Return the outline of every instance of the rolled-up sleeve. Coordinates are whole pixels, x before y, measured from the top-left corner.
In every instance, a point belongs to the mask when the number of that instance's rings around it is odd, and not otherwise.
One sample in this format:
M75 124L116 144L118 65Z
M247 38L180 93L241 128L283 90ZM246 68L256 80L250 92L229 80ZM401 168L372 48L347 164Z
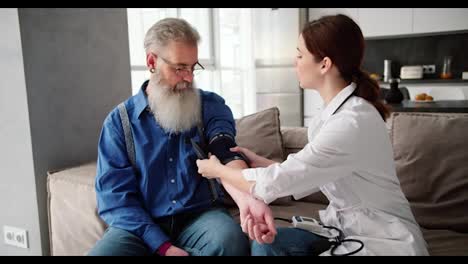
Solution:
M251 191L253 195L268 204L278 198L290 195L300 198L313 190L328 183L351 174L355 166L355 150L359 143L359 132L357 123L353 119L335 118L323 126L313 141L308 143L302 150L294 154L290 154L284 162L280 163L276 163L264 168L247 169L243 170L243 177L248 181L255 181L254 185Z
M97 174L96 179L96 192L98 209L98 213L103 220L110 226L120 228L130 232L136 235L142 239L150 249L154 252L165 242L169 240L167 236L153 220L149 213L144 209L139 194L135 173L128 159L125 145L122 133L118 130L109 116L104 123L101 133L98 146Z

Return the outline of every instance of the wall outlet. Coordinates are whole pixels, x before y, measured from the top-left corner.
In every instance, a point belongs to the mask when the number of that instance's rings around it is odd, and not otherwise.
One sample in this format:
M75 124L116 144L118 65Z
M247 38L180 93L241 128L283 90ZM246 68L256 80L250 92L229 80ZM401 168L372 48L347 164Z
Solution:
M435 65L422 65L423 69L423 74L435 74Z
M22 248L28 248L28 241L27 230L9 226L3 226L4 240L5 243L10 245L15 246Z

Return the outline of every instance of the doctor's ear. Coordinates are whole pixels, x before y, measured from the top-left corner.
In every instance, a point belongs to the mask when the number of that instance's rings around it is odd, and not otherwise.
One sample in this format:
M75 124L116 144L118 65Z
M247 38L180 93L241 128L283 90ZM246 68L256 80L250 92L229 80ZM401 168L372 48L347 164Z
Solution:
M328 57L324 57L322 61L322 66L320 68L322 74L326 73L332 66L332 62L330 58Z

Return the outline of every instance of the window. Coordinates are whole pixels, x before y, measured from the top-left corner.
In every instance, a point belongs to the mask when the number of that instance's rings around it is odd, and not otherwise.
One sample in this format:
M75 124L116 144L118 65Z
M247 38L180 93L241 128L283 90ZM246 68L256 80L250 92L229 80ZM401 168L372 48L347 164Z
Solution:
M212 25L210 20L211 18L210 11L212 10L206 8L202 9L203 8L194 9L196 8L183 8L179 10L180 17L188 21L191 25L195 27L201 36L201 40L199 46L199 58L202 64L213 64L212 60L213 60L212 48L211 33L212 30L211 25Z
M142 82L149 78L149 73L146 67L146 59L143 44L143 40L147 30L159 20L168 17L180 17L185 19L197 29L201 37L201 41L199 45L199 60L205 68L203 72L196 76L195 81L196 86L204 90L215 92L224 98L236 118L255 112L255 83L254 78L255 66L253 52L252 27L251 19L252 10L245 8L219 9L205 8L153 8L149 9L131 8L128 12L128 18L132 87L133 95L138 92Z

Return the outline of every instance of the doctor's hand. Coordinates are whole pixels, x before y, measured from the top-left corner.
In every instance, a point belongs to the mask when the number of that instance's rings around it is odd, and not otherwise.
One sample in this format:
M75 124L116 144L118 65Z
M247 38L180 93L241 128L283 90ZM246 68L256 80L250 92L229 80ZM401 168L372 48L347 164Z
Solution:
M266 167L275 162L258 155L252 151L246 148L245 148L237 146L235 147L230 149L231 152L242 153L250 160L250 167L254 168L261 167Z
M219 174L220 169L221 171L223 166L215 155L210 155L209 159L199 160L196 161L196 162L198 169L198 173L202 175L204 177L209 179L213 178L217 178Z

